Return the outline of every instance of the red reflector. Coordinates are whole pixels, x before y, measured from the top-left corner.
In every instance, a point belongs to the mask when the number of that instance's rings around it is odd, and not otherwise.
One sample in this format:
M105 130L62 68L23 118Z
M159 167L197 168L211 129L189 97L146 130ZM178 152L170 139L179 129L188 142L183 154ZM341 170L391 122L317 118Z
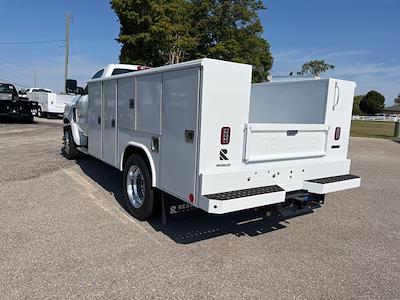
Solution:
M188 198L191 203L194 203L195 202L194 197L194 195L193 194L189 194L189 197Z
M340 127L336 127L335 132L335 140L339 140L340 139L341 129Z
M224 145L229 144L230 140L230 127L222 127L221 132L221 137L220 141L222 145Z

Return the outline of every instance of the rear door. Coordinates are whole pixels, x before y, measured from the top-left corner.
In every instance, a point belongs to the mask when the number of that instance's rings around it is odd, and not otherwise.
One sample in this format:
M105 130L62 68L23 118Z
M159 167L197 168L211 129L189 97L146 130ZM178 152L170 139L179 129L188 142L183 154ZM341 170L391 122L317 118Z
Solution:
M161 188L174 195L184 200L190 198L190 194L195 195L196 165L198 130L197 123L199 96L199 86L200 68L192 68L163 73L163 82L161 148Z
M245 148L245 160L248 162L267 161L271 161L317 157L323 157L326 153L326 148L328 128L325 124L247 124L245 137L246 141Z

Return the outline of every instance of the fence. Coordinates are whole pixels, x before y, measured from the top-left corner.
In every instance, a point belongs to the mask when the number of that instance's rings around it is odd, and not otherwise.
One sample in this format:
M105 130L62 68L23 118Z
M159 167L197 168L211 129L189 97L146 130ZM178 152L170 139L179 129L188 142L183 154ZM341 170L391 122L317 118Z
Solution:
M353 115L352 118L352 120L356 120L371 121L382 121L395 122L399 122L400 118L399 116L363 116Z

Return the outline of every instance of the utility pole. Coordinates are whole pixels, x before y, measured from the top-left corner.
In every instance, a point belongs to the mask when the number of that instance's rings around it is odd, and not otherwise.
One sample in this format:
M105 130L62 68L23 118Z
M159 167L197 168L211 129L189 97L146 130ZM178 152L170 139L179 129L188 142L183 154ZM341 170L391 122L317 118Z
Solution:
M71 17L69 13L67 11L66 16L66 30L65 49L65 61L64 80L64 90L65 94L67 93L65 83L68 78L68 73L69 55L69 37L70 25Z
M36 70L34 70L33 73L34 84L33 87L37 87L37 77Z

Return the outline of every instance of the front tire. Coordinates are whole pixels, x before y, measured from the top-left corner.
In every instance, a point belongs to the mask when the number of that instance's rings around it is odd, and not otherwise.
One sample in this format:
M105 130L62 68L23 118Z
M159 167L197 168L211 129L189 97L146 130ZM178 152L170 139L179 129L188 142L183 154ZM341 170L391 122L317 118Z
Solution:
M123 173L123 185L125 200L129 213L137 219L142 220L148 219L153 214L154 204L154 192L152 188L150 171L145 161L140 155L132 154L128 159L125 165Z
M78 150L76 149L76 145L73 139L72 132L70 127L64 127L64 144L63 149L64 155L67 159L71 160L77 158L79 154Z
M37 114L35 115L39 118L42 118L43 116L42 108L39 106L37 109Z

